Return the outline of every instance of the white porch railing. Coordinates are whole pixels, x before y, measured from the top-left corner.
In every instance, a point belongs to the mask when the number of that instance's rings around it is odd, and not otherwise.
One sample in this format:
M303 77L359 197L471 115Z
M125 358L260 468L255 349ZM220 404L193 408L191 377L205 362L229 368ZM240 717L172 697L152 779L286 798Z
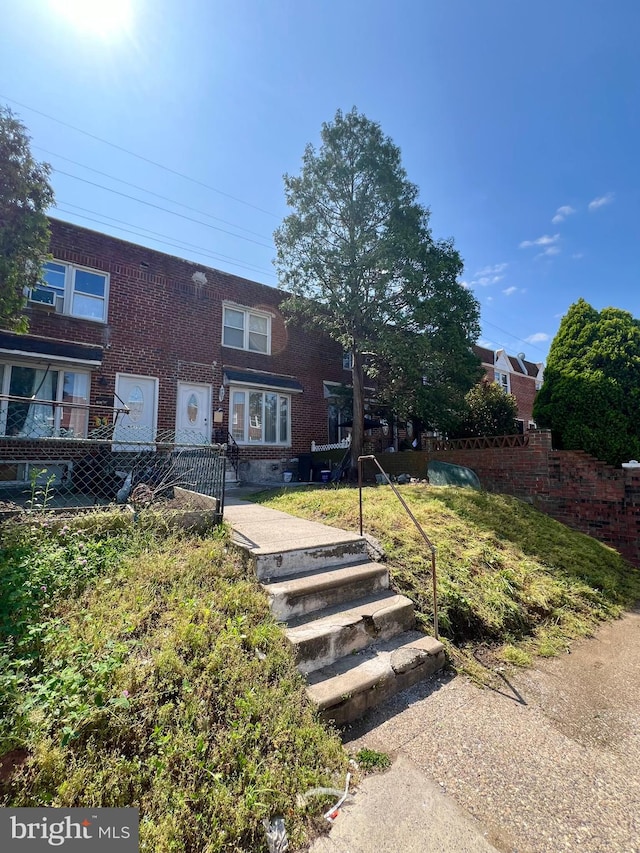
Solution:
M349 449L351 442L351 437L350 435L341 441L336 443L320 445L313 441L311 443L311 452L323 452L332 450Z

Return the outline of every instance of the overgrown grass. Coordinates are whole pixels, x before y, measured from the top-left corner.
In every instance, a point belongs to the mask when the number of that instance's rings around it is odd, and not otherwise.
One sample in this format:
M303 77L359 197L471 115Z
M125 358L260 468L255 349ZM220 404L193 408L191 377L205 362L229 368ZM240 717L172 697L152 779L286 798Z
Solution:
M152 532L54 530L33 525L5 536L1 567L4 588L18 604L16 619L4 612L4 641L0 675L9 687L2 753L12 747L25 747L30 755L5 788L0 804L16 806L138 806L141 811L141 850L156 853L167 851L266 851L262 820L283 814L292 848L304 841L323 807L316 801L308 808L298 796L314 786L342 785L347 759L337 735L320 724L307 699L289 647L270 615L265 595L228 548L226 530L208 539L164 537Z
M640 597L640 573L612 549L557 522L515 498L453 487L402 486L404 498L438 549L437 565L440 629L454 661L475 676L482 677L482 666L472 654L481 646L491 646L498 659L525 666L532 654L553 655L566 648L571 639L590 634L600 621L617 616ZM393 586L414 600L420 621L427 630L432 627L431 561L418 532L388 487L367 487L363 493L365 530L381 541L388 559ZM266 493L253 498L273 508L354 530L358 529L358 491L350 488L308 488Z

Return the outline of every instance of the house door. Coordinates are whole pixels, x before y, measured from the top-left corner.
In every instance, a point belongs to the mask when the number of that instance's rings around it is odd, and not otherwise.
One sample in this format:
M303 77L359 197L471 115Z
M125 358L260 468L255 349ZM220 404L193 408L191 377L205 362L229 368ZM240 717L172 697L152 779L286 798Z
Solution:
M154 442L157 426L158 386L158 380L152 377L118 373L116 377L116 389L115 408L127 408L129 412L115 412L114 442L137 442L136 445L127 446L123 444L113 446L115 450L135 450L144 449L138 443Z
M211 444L211 385L179 382L177 393L176 424L176 444Z

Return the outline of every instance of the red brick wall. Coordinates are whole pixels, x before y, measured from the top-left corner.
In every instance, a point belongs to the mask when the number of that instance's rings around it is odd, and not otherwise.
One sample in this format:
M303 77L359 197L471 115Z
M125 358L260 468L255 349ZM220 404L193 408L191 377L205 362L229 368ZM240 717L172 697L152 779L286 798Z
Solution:
M533 421L533 404L536 393L535 378L531 376L510 372L510 393L515 397L518 408L517 418L523 421L525 430L528 428L529 421ZM489 382L495 382L495 367L484 364L485 374Z
M114 395L116 372L146 375L159 378L158 430L172 430L175 426L175 405L178 380L212 384L214 410L218 408L218 394L224 367L245 368L293 376L301 382L304 393L292 395L292 447L242 447L244 458L277 458L310 451L311 440L327 440L327 406L323 394L322 380L344 381L341 349L325 337L285 324L278 307L287 294L280 290L70 224L52 220L51 254L57 259L101 270L111 274L107 324L72 318L29 308L30 330L34 334L62 340L92 343L105 347L103 368L93 373L91 398ZM227 300L268 312L272 317L271 355L251 353L222 346L222 302ZM208 283L196 286L191 277L196 270L204 270ZM228 428L228 392L220 406L224 415L223 428Z
M544 430L531 432L528 446L516 448L438 451L428 454L429 458L466 466L476 471L483 487L489 491L508 494L532 503L548 515L617 549L636 566L640 566L640 469L616 469L580 451L553 451L551 443L551 432Z

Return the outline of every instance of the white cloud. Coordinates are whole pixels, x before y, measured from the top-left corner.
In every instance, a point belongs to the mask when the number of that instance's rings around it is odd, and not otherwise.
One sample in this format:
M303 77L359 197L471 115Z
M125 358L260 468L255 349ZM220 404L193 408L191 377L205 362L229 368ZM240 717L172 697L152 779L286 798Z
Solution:
M583 253L579 252L577 253L572 254L572 258L577 260L582 258L584 257Z
M550 335L542 332L538 332L531 335L526 338L525 337L525 341L531 344L542 343L547 341L550 339Z
M471 287L470 283L469 283L466 281L461 281L460 284L463 288L469 290Z
M497 283L505 277L501 275L496 275L494 276L483 276L479 278L474 279L473 283L484 287L493 284Z
M490 276L498 274L503 272L507 268L508 264L506 263L501 263L490 266L487 266L482 269L478 271L474 277Z
M555 215L552 219L552 224L559 224L570 215L575 213L577 211L569 205L563 205L558 208Z
M509 296L510 296L517 292L517 288L515 286L511 286L502 291L504 295Z
M553 245L546 248L543 252L535 257L554 256L560 254L561 250L558 246Z
M560 238L560 234L556 234L552 236L548 235L544 235L534 240L525 240L519 244L519 248L527 248L537 246L545 246L557 243Z
M588 208L589 212L593 212L606 205L610 204L614 198L614 194L610 192L603 196L598 197L594 199L588 204Z
M484 348L493 349L494 345L493 341L486 339L482 338L477 341L477 345Z
M494 297L492 296L488 296L486 299L487 303L491 303L493 301Z

